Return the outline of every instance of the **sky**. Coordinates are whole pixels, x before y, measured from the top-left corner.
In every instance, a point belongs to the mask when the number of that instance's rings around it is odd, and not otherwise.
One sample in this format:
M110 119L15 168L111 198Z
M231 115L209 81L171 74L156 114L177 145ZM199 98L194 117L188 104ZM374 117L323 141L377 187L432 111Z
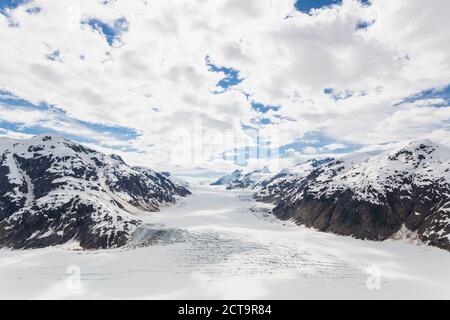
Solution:
M130 163L150 166L162 170L186 170L203 168L228 171L239 165L258 167L267 161L256 146L267 139L268 154L292 163L306 157L326 157L358 151L378 151L418 138L427 138L450 146L450 32L450 1L435 0L425 3L421 0L214 0L86 0L68 1L46 0L0 0L0 137L25 138L40 134L58 134L89 145L107 153L117 153Z

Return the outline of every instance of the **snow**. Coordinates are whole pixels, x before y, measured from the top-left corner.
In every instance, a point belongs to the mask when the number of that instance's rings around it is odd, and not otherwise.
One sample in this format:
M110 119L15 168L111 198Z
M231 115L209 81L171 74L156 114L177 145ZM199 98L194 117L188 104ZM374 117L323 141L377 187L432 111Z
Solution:
M256 190L259 189L260 183L265 180L273 176L269 168L263 166L263 168L256 170L251 171L237 170L228 175L223 176L216 181L211 184L216 186L221 185L225 185L229 189L252 189Z
M7 218L9 222L20 220L24 212L34 212L45 209L59 208L77 198L85 205L94 205L97 211L92 216L94 221L100 225L95 229L105 230L106 234L110 235L112 230L129 234L131 230L131 225L135 226L139 215L145 214L149 211L156 211L170 203L177 201L177 192L176 188L181 187L183 183L180 179L174 180L170 177L165 177L150 169L141 167L133 168L124 163L118 156L109 156L58 136L39 135L30 139L17 140L4 138L0 139L0 166L7 168L9 172L7 176L10 185L8 190L1 196L8 195L7 201L15 202L20 204L20 208ZM45 157L44 174L51 185L43 196L41 189L38 199L35 195L33 185L38 179L18 163L24 159L37 159ZM132 180L139 182L141 193L121 187L120 182ZM51 229L39 237L48 237L58 231ZM112 222L109 226L105 223L105 219Z
M442 250L425 246L416 246L405 240L378 242L363 241L319 232L275 219L270 213L271 206L251 201L251 192L246 190L225 191L225 186L209 186L210 181L190 180L194 194L176 205L142 217L146 223L135 236L133 245L126 248L91 251L81 251L75 242L58 247L20 251L0 250L0 298L7 299L19 298L32 299L99 299L103 298L150 299L291 299L316 298L359 299L450 298L450 254ZM381 274L380 287L370 285L379 272ZM138 245L150 237L154 245L142 247ZM78 269L80 273L80 286L76 285Z
M314 184L310 184L309 193L314 194L316 198L329 197L336 193L351 189L354 199L381 205L386 202L386 192L397 189L407 195L413 195L412 185L432 188L442 186L442 189L450 184L450 149L425 139L414 141L403 147L374 156L369 153L355 153L343 157L323 166L323 172L315 179ZM308 172L307 163L290 170L298 181L302 180ZM303 197L302 193L293 195L293 202Z
M243 170L236 170L231 173L231 174L221 177L216 181L211 184L216 185L226 185L228 184L235 179L240 178L243 174Z

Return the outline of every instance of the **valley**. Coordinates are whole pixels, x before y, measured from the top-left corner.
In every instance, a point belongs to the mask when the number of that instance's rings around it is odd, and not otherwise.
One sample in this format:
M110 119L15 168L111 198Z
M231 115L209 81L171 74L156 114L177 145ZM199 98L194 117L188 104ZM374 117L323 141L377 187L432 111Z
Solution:
M127 245L117 249L95 250L80 250L75 243L41 249L19 250L0 249L0 299L20 298L95 299L99 298L152 299L301 299L326 298L345 299L450 298L449 276L450 256L445 250L426 246L418 246L403 240L378 242L366 241L320 232L297 225L289 221L280 221L271 214L272 205L255 202L247 190L227 190L222 186L210 186L210 180L190 179L192 195L156 213L150 213L142 218L144 222Z

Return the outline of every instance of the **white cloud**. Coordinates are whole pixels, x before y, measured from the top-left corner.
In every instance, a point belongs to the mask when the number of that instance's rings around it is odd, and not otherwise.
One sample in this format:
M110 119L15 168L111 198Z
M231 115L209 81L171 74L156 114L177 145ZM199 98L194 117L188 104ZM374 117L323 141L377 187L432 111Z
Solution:
M200 122L205 130L232 131L238 137L237 146L249 136L241 124L259 127L251 122L257 115L241 91L251 94L251 98L261 103L281 106L280 111L264 114L274 124L260 127L261 132L278 129L280 144L287 144L311 131L320 132L341 143L373 145L427 135L435 137L448 136L449 109L429 106L391 106L406 97L427 89L444 86L450 83L450 45L449 22L450 3L446 0L435 0L426 4L419 0L372 0L372 6L361 6L357 0L345 0L342 6L318 10L311 16L294 11L293 0L256 0L238 1L232 0L112 1L105 5L100 1L85 0L73 1L71 5L57 0L36 0L13 11L10 16L19 26L10 28L7 17L0 15L0 87L34 103L45 101L67 111L67 116L85 121L131 128L143 134L130 142L130 146L143 152L132 159L161 167L173 165L172 150L180 144L173 131L192 132L192 123ZM101 33L79 22L87 17L109 22L124 17L128 23L128 30L122 33L120 42L111 47ZM210 72L204 59L208 54L216 65L235 68L245 80L234 89L219 95L213 93L224 74ZM0 115L4 120L28 123L44 122L39 112L7 111L1 108ZM92 135L75 124L54 122L50 124L66 132ZM337 92L349 90L354 93L350 98L336 101L322 91L331 87ZM374 20L374 24L366 30L355 30L359 22ZM41 13L30 15L24 10L32 5L41 7ZM47 60L47 55L59 49L59 61ZM107 135L100 138L103 143L109 139ZM215 143L205 142L207 148Z
M342 149L346 148L346 146L342 144L337 143L334 143L326 145L322 148L324 151L333 151Z
M307 155L318 154L319 152L320 151L316 148L311 146L307 146L309 147L303 148L303 153Z

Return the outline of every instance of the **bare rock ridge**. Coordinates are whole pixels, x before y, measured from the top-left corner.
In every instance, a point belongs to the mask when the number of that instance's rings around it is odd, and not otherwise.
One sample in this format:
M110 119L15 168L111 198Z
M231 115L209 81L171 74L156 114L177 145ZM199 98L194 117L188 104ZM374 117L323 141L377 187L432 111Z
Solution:
M135 229L141 224L139 214L150 211L158 211L161 206L175 203L178 197L190 195L187 185L164 174L142 167L130 167L118 155L106 155L64 138L52 136L38 136L27 140L0 139L0 247L21 248L34 248L62 244L72 241L78 242L81 247L90 249L116 247L125 245Z

